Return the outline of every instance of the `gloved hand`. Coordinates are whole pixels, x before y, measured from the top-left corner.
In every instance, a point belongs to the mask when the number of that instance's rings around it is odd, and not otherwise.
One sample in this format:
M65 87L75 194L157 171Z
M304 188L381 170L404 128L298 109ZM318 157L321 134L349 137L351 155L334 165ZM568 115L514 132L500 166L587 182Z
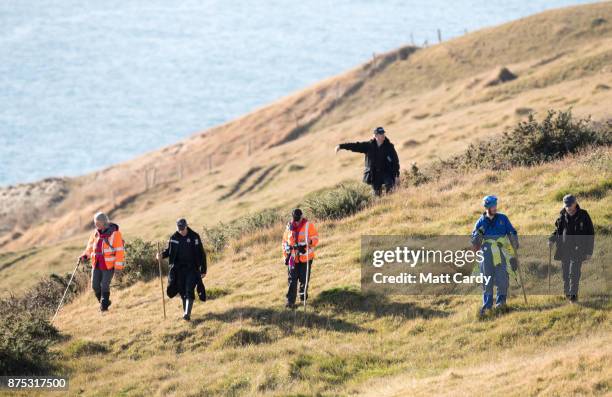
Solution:
M89 257L88 256L87 254L84 254L79 257L79 258L82 262L87 261Z
M301 254L306 254L306 246L301 246L298 248L298 252Z
M518 267L518 263L516 259L514 257L510 259L510 265L513 272L516 272Z

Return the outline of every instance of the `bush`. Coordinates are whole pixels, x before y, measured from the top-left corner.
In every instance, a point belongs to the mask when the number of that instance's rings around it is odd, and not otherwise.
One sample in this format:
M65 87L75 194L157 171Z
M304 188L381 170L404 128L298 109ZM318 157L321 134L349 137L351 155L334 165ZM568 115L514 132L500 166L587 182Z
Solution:
M330 219L340 219L353 214L363 209L369 203L372 198L370 191L364 184L342 184L335 188L320 191L309 194L304 201L303 205L315 218L323 220Z
M119 282L123 285L130 285L140 280L145 281L151 280L159 275L159 265L155 258L157 251L157 243L137 238L125 244L126 256L125 268L120 274ZM168 269L166 261L162 261L162 273L167 274ZM166 248L162 244L159 248Z
M270 227L282 220L279 209L264 209L264 210L246 215L236 219L228 223L221 222L210 228L204 228L205 244L207 249L213 253L220 253L226 248L230 241L239 237L244 234L251 233Z
M416 163L412 163L410 170L402 173L402 185L407 186L418 186L427 183L432 179L420 170Z
M529 115L527 121L521 122L512 129L504 132L502 137L472 145L462 154L455 157L448 161L443 162L444 168L465 169L473 168L506 169L516 166L523 166L556 160L568 154L577 152L581 148L589 146L607 146L612 144L612 134L609 124L596 129L589 118L574 120L570 111L559 111L549 110L547 116L540 122L536 120L533 114Z
M0 376L15 375L26 375L41 374L49 370L52 366L53 355L47 348L59 338L58 330L49 323L47 319L36 312L28 312L24 310L5 310L9 307L0 303L0 314L2 321L0 328Z
M13 375L25 375L42 374L49 371L52 366L53 355L47 348L59 339L59 331L49 323L48 318L53 315L66 288L70 275L68 274L64 276L52 275L44 279L27 291L21 297L11 296L0 300L0 376ZM83 272L78 270L67 294L64 303L70 302L87 284L88 276Z

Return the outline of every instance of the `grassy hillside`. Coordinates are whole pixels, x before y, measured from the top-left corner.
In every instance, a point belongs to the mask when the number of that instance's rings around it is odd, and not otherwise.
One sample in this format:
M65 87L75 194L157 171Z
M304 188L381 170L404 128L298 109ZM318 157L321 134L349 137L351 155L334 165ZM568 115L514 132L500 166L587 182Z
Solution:
M501 198L500 206L523 234L547 233L559 207L557 193L575 185L577 179L586 190L600 185L602 177L612 178L612 151L602 150L539 166L499 172L480 171L470 175L452 175L416 188L407 188L375 202L360 213L342 220L319 222L322 243L311 279L312 305L307 311L288 312L283 308L286 279L285 268L279 260L278 246L282 223L238 240L209 270L208 285L219 298L196 305L191 325L180 321L180 301L170 301L168 320L162 322L158 282L140 283L116 293L111 312L101 318L91 294L85 294L69 305L59 318L59 328L72 338L55 348L65 356L73 387L87 395L124 393L134 395L328 395L363 394L379 395L480 394L487 387L513 395L548 394L571 395L595 395L610 391L610 369L606 364L611 357L610 300L591 298L572 306L559 297L531 297L527 306L517 297L510 298L510 312L480 321L476 319L481 297L366 297L359 292L359 236L363 233L467 233L480 211L479 201L485 192L496 192ZM612 227L608 192L604 197L585 198L581 202L601 228ZM91 343L100 351L94 355L74 353Z
M469 144L496 137L534 111L541 119L548 109L572 109L576 117L589 115L608 126L612 116L612 2L550 11L425 48L406 47L380 56L361 66L177 144L96 173L72 179L58 179L0 190L0 295L25 290L45 274L70 271L91 227L91 215L98 209L108 211L128 239L165 240L178 216L185 216L198 231L269 209L276 215L264 227L231 236L227 249L213 255L206 281L212 300L196 304L191 324L180 321L180 301L170 300L167 320L162 321L159 281L153 280L114 290L111 311L101 316L91 292L82 293L62 310L56 324L63 336L53 347L61 371L71 376L71 395L373 395L486 394L490 388L512 395L597 395L610 393L612 378L608 363L611 357L610 300L590 297L573 306L558 297L530 297L529 305L512 295L508 312L478 320L479 296L365 296L360 291L360 237L365 234L467 234L480 213L482 196L493 193L500 197L500 210L508 215L521 234L547 235L558 213L560 198L568 191L579 193L580 204L588 209L600 235L612 234L612 152L609 148L587 149L558 161L498 171L474 168L444 172L439 179L415 187L406 183L394 194L373 201L354 215L334 220L316 220L322 240L311 281L311 305L306 312L283 309L287 273L280 259L279 244L288 209L339 183L361 179L363 157L343 151L334 156L333 148L341 141L369 139L371 128L383 124L397 147L404 170L416 161L423 170L464 151ZM501 68L506 66L517 79L498 82ZM99 196L99 186L108 186L107 194Z

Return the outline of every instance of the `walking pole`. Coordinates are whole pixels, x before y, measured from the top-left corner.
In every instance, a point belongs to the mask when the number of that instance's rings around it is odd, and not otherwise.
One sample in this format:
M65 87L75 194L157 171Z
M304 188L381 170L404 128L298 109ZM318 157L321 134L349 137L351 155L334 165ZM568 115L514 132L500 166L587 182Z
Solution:
M305 232L306 248L306 276L304 292L304 311L306 311L307 291L308 291L309 277L310 270L309 261L309 245L308 236L309 222L307 222L305 226L306 228Z
M527 297L524 285L521 268L520 263L518 260L518 254L516 254L517 264L517 271L520 283L524 298L525 304L527 304Z
M552 245L550 245L549 248L549 258L547 274L548 280L548 292L550 295L551 285L551 273L552 255Z
M161 257L160 248L160 244L161 243L157 242L157 253L159 274L161 291L162 295L162 301L164 317L164 321L166 318L165 300L163 282L162 274Z
M73 272L72 273L63 295L51 321L52 324L54 321L61 307L66 296L68 290L76 272L81 262L81 258L79 256L79 258Z

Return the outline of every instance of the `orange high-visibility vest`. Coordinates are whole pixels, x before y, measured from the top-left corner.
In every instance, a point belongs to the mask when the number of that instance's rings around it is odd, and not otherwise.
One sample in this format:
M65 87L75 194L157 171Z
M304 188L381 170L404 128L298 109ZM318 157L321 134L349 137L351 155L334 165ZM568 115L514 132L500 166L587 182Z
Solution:
M315 255L315 248L318 244L319 240L318 233L313 223L307 220L298 231L298 241L294 241L293 233L290 229L291 222L289 222L283 235L282 247L285 258L295 252L296 258L299 262L304 263L308 260L314 259ZM306 247L306 239L308 239L308 259L305 253L303 254L298 253L294 248L296 245L300 247Z
M110 236L110 237L102 242L102 248L106 266L109 270L112 269L123 270L125 261L124 243L121 234L119 230L115 230ZM99 233L96 229L91 235L87 244L87 246L83 254L90 257L92 268L95 267L96 261L96 255L95 250L100 237Z

